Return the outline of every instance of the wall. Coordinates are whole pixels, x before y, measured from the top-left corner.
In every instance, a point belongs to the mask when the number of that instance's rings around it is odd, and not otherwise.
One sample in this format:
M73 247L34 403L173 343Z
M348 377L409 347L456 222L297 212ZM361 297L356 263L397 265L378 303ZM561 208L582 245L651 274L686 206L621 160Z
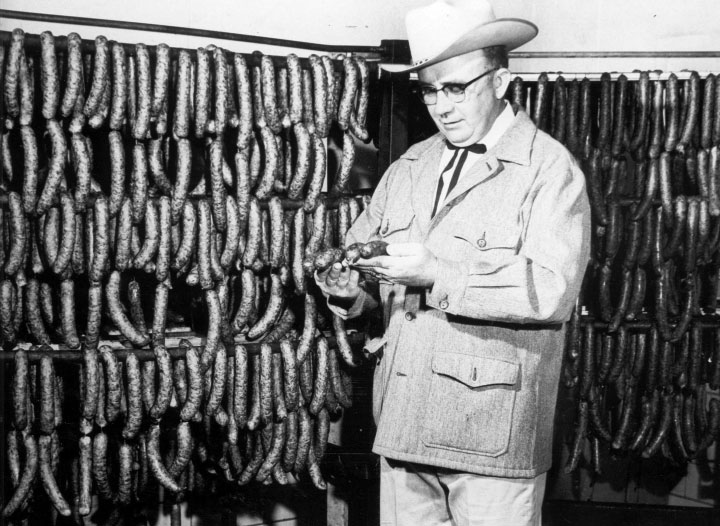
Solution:
M215 0L196 1L186 0L115 0L100 2L88 2L84 0L3 0L2 9L40 12L195 27L239 33L333 44L379 45L382 39L406 39L403 17L408 8L426 4L428 0ZM718 51L720 40L720 4L715 0L686 0L680 4L666 0L608 0L598 1L554 0L494 0L495 10L498 17L519 17L531 20L541 29L538 37L518 51L525 52L650 51ZM720 58L693 59L627 58L588 59L515 59L512 68L519 72L544 71L631 71L638 68L671 70L692 69L713 71L720 69ZM148 33L81 27L77 30L87 39L101 32L109 38L132 42L156 43L163 41L171 45L191 47L208 44L202 39L152 35ZM38 33L48 28L48 24L21 22L26 31ZM252 51L258 46L225 45L233 51ZM11 19L2 19L0 29L10 29L19 24ZM51 29L57 34L65 34L72 29L67 26L57 26ZM273 47L268 53L285 54L287 50Z

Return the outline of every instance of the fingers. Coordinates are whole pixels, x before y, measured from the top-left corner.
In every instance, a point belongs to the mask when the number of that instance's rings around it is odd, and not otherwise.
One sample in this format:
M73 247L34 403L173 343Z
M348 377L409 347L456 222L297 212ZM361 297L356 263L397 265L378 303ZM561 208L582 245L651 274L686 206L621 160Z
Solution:
M368 259L361 258L353 265L356 267L362 269L366 269L379 268L384 269L388 268L392 261L392 256L378 256Z
M336 263L325 271L315 274L316 282L326 296L332 296L349 298L357 296L360 292L359 283L359 273L358 271L340 263Z
M325 280L328 285L332 285L337 284L340 277L343 272L343 266L339 263L334 263L329 270L327 276Z

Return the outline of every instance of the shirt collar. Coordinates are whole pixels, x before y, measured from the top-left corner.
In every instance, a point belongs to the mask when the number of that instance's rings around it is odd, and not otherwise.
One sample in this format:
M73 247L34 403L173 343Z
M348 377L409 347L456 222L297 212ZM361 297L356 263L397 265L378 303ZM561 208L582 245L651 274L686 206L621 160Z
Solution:
M483 144L488 151L495 146L506 131L509 129L513 122L515 115L511 105L506 102L504 108L496 118L491 127L484 137L478 141L478 144Z
M505 102L505 106L502 112L498 115L490 129L484 137L479 142L483 143L490 151L499 141L505 132L509 129L513 122L515 115L511 105Z

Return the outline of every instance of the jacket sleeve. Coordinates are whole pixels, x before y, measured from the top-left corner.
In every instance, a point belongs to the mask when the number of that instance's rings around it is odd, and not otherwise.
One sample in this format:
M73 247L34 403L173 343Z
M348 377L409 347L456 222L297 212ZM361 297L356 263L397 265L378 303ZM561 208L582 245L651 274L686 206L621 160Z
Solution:
M525 235L519 252L497 261L453 261L438 255L438 269L435 282L427 295L427 305L454 315L499 322L524 323L553 323L566 321L569 317L583 279L590 253L590 212L583 174L567 153L557 156L541 168L531 195L532 202Z

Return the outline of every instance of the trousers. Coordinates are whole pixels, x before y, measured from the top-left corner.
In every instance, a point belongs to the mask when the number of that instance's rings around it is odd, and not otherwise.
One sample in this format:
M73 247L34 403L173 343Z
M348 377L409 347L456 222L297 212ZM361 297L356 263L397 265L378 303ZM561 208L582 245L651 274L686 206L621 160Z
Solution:
M381 526L541 526L541 510L546 480L546 473L533 478L506 478L485 476L429 466L381 458L380 516Z

